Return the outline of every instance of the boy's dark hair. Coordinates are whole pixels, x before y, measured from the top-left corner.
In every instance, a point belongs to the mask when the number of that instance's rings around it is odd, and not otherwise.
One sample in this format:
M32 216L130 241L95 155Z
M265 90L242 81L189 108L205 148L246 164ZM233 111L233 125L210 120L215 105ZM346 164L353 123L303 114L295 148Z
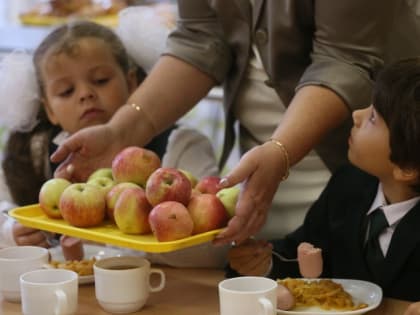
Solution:
M37 116L39 123L31 132L14 132L10 134L5 150L5 157L2 164L4 171L6 183L9 188L13 201L19 205L37 203L39 191L42 185L50 176L48 172L50 165L47 159L52 138L62 129L51 124L42 106L41 105ZM110 48L117 62L125 74L135 67L138 82L142 82L146 75L143 69L134 65L117 35L109 28L92 22L80 21L60 26L54 30L43 40L34 53L33 60L40 90L40 95L44 95L42 78L40 74L40 65L44 57L54 54L66 53L71 54L75 45L82 38L91 37L103 40Z
M374 88L373 99L373 104L378 113L382 116L389 130L391 155L390 160L402 168L406 168L416 170L420 173L420 56L399 61L386 67L378 74ZM413 187L416 191L420 192L420 179Z

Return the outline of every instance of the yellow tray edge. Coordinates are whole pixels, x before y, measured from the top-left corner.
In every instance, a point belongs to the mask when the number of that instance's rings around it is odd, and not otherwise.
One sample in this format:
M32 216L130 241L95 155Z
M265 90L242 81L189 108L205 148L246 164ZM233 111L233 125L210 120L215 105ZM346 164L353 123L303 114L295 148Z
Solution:
M92 241L148 252L160 253L173 251L193 246L213 240L214 238L222 229L219 229L191 236L180 240L165 242L159 242L153 236L149 235L144 236L140 235L130 235L119 232L117 227L112 227L110 223L108 225L89 228L80 228L72 226L63 220L49 218L43 213L38 204L13 209L9 211L9 215L14 218L23 225L34 228L45 230L51 232L59 233ZM119 234L106 233L106 229L114 233ZM35 213L36 216L29 216L29 213Z

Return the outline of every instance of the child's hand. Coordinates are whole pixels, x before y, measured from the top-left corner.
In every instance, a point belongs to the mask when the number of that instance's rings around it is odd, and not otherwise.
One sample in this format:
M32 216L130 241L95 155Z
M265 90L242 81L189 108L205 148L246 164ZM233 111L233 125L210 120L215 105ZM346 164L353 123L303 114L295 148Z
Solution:
M267 274L269 270L271 264L272 256L272 244L263 240L259 240L249 239L237 246L232 247L229 251L228 256L229 263L232 268L242 275L257 276L263 276Z
M416 302L409 305L409 306L403 315L420 315L420 302Z
M20 246L26 245L39 246L47 248L50 246L47 241L46 236L42 231L24 226L17 222L14 224L12 229L13 237L17 245Z

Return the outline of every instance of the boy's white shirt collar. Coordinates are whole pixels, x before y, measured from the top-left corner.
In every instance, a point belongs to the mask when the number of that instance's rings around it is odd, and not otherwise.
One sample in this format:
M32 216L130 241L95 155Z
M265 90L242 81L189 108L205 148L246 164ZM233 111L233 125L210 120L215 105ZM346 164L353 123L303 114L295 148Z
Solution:
M420 200L420 196L416 197L400 202L392 204L388 204L385 197L383 193L383 188L381 183L379 183L376 196L367 214L368 215L380 206L382 208L389 225L378 237L379 243L384 257L386 257L393 234L395 229L399 222Z
M380 206L383 210L385 215L388 222L389 226L393 226L394 224L398 223L400 219L412 209L420 200L420 196L415 197L404 201L392 204L388 204L384 195L382 185L383 184L379 183L377 193L375 198L367 214L368 215Z
M52 141L55 145L61 145L70 135L69 133L65 131L61 131L56 135Z

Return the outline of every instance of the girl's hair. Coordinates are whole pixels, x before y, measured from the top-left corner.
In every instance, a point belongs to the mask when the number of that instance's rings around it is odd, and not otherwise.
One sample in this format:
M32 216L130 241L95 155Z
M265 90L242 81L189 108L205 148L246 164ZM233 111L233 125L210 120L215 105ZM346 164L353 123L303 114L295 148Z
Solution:
M50 123L43 107L42 105L37 115L39 123L31 132L11 132L5 150L5 156L2 166L4 170L5 179L15 204L22 205L37 203L39 191L43 183L52 176L48 159L52 139L60 132L60 128ZM71 55L80 39L89 37L103 40L111 50L115 59L125 74L132 69L135 69L139 83L147 76L144 71L132 62L119 38L110 28L89 21L81 21L63 25L52 31L41 43L34 52L33 61L40 91L39 95L44 95L44 91L40 67L44 58L53 55L64 53Z
M420 57L404 59L386 67L378 74L374 88L373 99L373 104L378 113L382 116L389 130L390 144L391 153L390 160L401 168L407 168L416 170L420 173ZM413 187L416 191L420 192L420 179Z

